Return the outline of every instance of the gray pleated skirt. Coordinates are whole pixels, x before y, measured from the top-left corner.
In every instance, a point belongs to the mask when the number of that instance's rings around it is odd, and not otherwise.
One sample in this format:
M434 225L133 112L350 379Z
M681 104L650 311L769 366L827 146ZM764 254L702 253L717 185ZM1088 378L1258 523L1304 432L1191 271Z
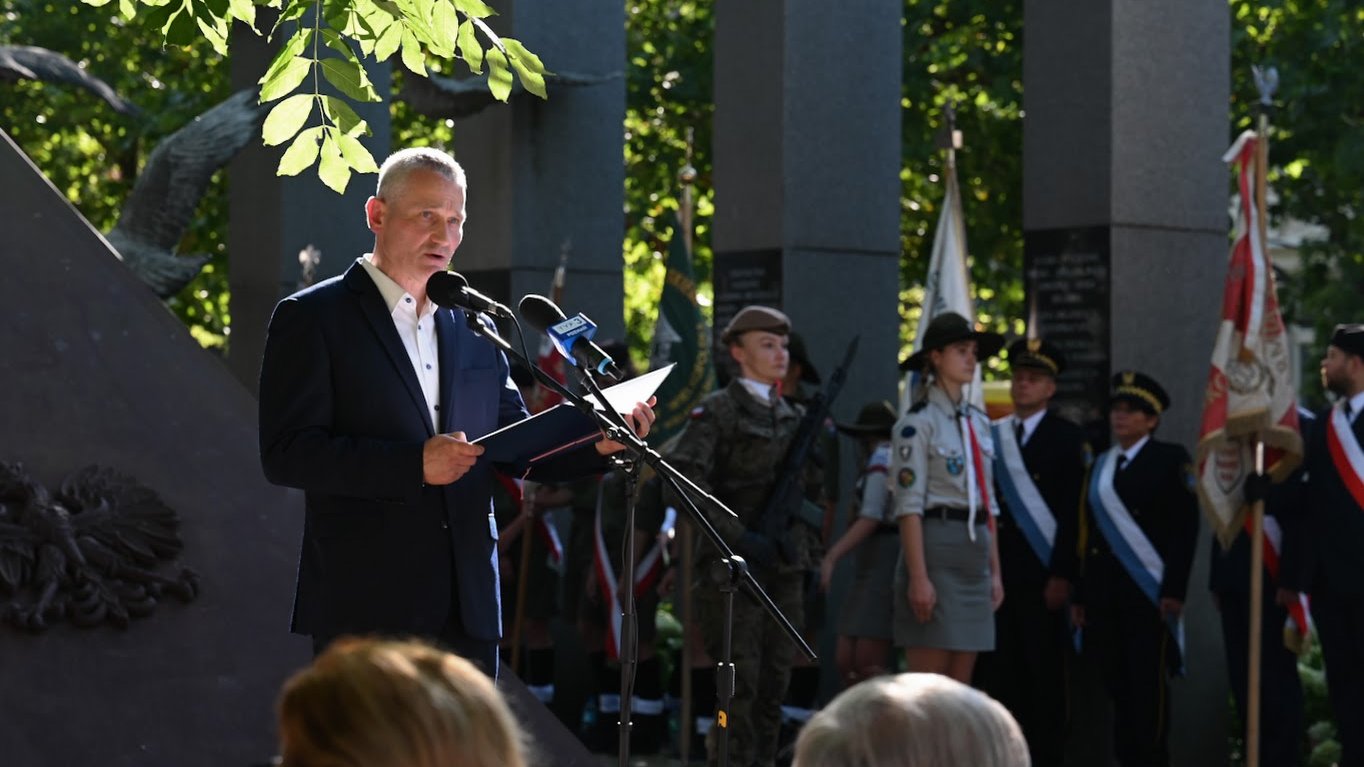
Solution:
M888 640L892 638L892 627L894 584L896 565L900 557L900 538L897 530L871 535L856 548L854 580L847 592L838 618L837 631L842 636Z
M915 647L980 652L993 650L995 637L994 616L990 598L990 574L989 570L990 532L986 525L976 525L976 541L970 540L965 522L926 517L923 521L923 543L928 574L936 592L936 602L930 621L919 624L908 603L908 575L903 556L897 562L895 577L893 636L896 647Z

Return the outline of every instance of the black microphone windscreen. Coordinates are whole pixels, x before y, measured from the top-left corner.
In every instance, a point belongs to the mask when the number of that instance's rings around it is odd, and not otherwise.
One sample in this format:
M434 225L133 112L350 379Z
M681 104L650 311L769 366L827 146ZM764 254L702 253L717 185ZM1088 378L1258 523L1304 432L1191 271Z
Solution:
M519 303L518 308L523 317L532 327L541 332L545 332L550 326L567 319L561 309L549 299L537 294L527 294Z
M460 273L442 270L431 275L426 286L428 298L438 305L445 307L460 307L458 298L468 285L467 280Z

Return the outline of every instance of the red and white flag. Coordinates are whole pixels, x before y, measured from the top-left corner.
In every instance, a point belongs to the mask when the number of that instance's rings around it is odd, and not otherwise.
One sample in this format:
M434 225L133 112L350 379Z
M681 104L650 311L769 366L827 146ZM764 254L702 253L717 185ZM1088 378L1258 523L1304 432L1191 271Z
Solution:
M536 361L537 366L560 384L566 384L568 379L565 359L558 353L547 334L541 342ZM562 402L562 396L537 382L534 386L526 404L532 416ZM550 288L550 299L556 304L561 303L566 277L567 248L566 248L554 273Z
M1244 131L1222 159L1238 167L1239 198L1219 328L1213 352L1198 447L1198 489L1205 513L1223 545L1228 547L1242 526L1246 505L1243 490L1245 478L1254 471L1254 445L1257 438L1265 443L1265 470L1274 481L1282 481L1301 461L1303 452L1287 336L1278 305L1271 260L1264 246L1265 223L1257 203L1256 155L1259 139L1254 131Z

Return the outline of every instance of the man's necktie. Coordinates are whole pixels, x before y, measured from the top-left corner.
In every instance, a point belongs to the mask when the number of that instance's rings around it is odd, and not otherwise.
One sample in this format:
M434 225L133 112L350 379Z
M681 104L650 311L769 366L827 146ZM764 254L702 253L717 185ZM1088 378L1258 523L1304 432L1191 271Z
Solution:
M1016 437L1016 441L1019 446L1023 446L1025 439L1025 431L1023 422L1020 420L1016 420L1014 428Z
M1120 453L1117 459L1116 468L1119 471L1123 469L1128 460L1128 456L1124 453Z

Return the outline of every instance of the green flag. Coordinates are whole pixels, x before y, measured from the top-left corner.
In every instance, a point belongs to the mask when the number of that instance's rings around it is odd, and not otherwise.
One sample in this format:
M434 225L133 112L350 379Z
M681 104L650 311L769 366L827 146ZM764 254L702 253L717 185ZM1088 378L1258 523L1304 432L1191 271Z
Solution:
M650 369L657 369L670 363L676 363L676 367L657 391L656 421L648 438L653 445L660 445L679 432L686 423L690 412L704 395L715 387L715 379L708 323L697 301L696 286L691 257L680 223L675 226L670 248L650 357Z

